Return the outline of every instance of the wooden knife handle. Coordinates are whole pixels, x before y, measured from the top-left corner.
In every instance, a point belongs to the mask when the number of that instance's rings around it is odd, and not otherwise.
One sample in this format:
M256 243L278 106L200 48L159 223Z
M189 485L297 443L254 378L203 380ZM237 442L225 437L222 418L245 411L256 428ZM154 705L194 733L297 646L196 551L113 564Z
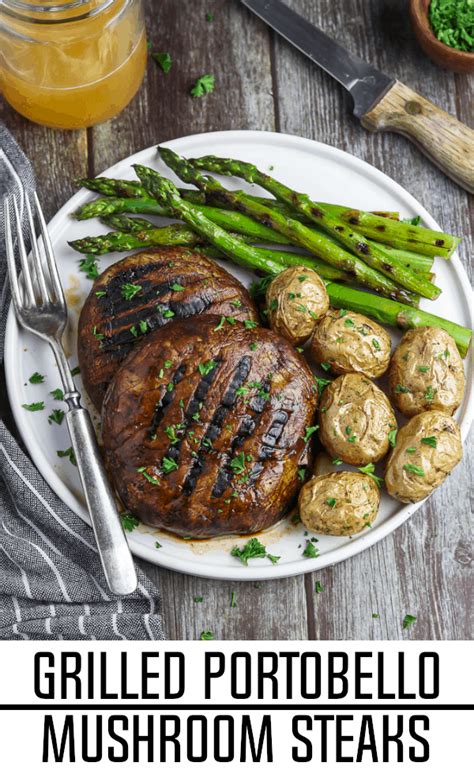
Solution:
M413 141L444 173L469 192L474 193L474 131L399 81L397 81L371 111L362 116L361 124L370 131L393 131L404 135Z

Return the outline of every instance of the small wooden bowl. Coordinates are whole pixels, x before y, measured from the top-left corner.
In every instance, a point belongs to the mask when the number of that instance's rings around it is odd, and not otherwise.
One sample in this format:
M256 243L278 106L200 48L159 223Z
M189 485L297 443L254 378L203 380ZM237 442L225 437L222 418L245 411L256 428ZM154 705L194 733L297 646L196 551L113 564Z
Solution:
M470 73L474 72L474 53L469 53L461 51L446 45L437 39L432 30L429 19L428 13L431 0L410 0L409 6L411 22L420 45L425 54L441 67L460 73Z

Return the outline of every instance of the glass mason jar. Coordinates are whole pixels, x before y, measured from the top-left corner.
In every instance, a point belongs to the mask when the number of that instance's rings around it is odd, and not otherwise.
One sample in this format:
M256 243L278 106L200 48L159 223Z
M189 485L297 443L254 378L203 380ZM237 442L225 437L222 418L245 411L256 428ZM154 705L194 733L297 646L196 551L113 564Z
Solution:
M51 127L70 129L87 127L106 120L118 114L135 95L143 79L146 64L147 50L143 11L141 0L24 0L0 0L0 68L1 85L4 97L19 113L31 120Z

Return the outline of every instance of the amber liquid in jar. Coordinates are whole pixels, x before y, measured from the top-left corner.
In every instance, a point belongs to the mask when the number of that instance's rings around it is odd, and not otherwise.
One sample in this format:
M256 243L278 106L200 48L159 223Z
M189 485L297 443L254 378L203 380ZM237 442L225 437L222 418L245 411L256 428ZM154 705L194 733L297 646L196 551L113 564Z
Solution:
M140 86L145 72L147 48L141 0L44 0L33 2L2 0L0 10L1 85L4 96L14 109L32 121L56 128L71 129L88 127L117 115L131 100Z

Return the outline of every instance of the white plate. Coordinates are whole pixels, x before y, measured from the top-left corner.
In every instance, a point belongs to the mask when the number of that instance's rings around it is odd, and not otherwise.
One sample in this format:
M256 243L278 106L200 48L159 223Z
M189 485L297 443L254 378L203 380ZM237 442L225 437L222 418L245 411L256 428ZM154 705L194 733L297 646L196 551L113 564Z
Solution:
M422 215L424 224L435 229L441 229L429 214L410 194L381 172L364 162L342 151L320 143L288 135L250 131L228 131L192 136L173 141L166 145L182 155L196 156L210 153L254 162L264 170L274 167L273 174L292 187L309 193L314 199L343 204L367 210L398 210L404 216ZM231 546L245 542L248 538L227 538L203 543L183 541L143 526L129 536L132 551L142 558L168 568L209 578L251 580L273 579L307 572L325 567L360 552L384 537L409 518L420 504L403 506L384 494L380 512L372 528L353 538L320 536L318 544L320 555L318 559L302 557L306 538L302 527L284 522L260 536L270 552L282 557L274 567L268 560L253 560L247 568L230 555ZM58 459L56 451L70 446L66 426L48 425L47 415L61 404L52 400L49 392L60 385L57 369L48 347L18 327L11 307L7 327L5 359L9 397L18 428L31 457L46 480L64 502L84 519L88 520L77 472L67 459ZM50 231L64 288L67 294L70 316L67 344L72 366L77 364L75 343L78 313L92 283L78 270L78 255L67 245L67 241L107 230L95 220L80 222L71 219L71 214L81 205L94 197L83 189L72 197L50 222ZM458 257L454 255L448 263L439 258L436 263L437 282L444 292L435 304L424 300L423 306L435 313L470 327L471 294L467 277ZM108 176L134 179L131 163L138 163L152 166L175 179L157 157L156 150L152 147L123 160L103 173ZM468 362L466 395L458 416L464 439L467 435L472 416L472 380ZM45 400L45 411L32 413L23 409L21 404ZM232 267L223 265L248 285L253 278L250 272ZM46 375L45 383L40 385L25 384L35 370ZM102 269L124 255L99 258ZM163 546L159 550L154 546L157 538ZM229 187L235 180L225 180ZM400 338L395 331L394 341Z

